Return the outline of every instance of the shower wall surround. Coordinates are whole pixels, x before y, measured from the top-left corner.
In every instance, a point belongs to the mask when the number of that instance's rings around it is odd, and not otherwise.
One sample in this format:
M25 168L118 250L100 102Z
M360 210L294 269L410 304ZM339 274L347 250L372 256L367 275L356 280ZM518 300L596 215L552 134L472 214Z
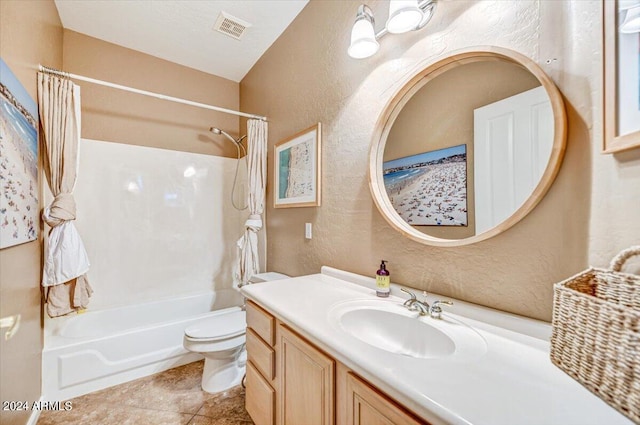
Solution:
M91 263L89 278L94 291L89 309L101 309L134 304L192 293L231 288L232 282L232 270L236 254L235 243L242 233L247 212L235 210L231 204L231 192L236 160L229 158L83 139L81 143L79 177L74 194L77 202L78 216L76 224L85 244Z
M540 319L551 320L553 294L551 285L591 265L605 266L618 251L640 240L640 224L635 213L640 207L640 149L616 156L600 154L602 135L602 54L600 1L489 0L483 1L439 1L431 23L421 31L383 38L376 56L358 61L347 56L350 33L359 2L310 1L285 33L276 41L241 82L240 108L267 115L270 121L270 159L274 143L318 121L323 123L323 199L321 208L272 209L273 191L267 193L268 268L295 276L316 273L323 264L365 275L372 275L381 258L388 260L393 282ZM468 246L452 248L427 247L402 236L387 224L375 207L368 186L368 159L372 133L381 112L404 81L428 64L453 51L479 45L492 45L515 50L537 62L556 84L565 98L568 116L568 146L560 172L546 196L524 220L497 237ZM367 2L381 23L386 16L387 0ZM305 240L303 229L306 222L314 223L313 240ZM273 188L273 167L269 164L269 185Z

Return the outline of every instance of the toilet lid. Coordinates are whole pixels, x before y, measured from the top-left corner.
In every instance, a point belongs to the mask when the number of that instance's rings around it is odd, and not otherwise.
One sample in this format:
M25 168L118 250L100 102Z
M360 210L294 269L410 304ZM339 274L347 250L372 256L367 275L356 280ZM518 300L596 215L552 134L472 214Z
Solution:
M190 326L185 329L185 335L191 338L198 339L220 339L227 338L243 334L246 329L246 315L245 311L236 311L234 312L221 314L205 319L199 321Z

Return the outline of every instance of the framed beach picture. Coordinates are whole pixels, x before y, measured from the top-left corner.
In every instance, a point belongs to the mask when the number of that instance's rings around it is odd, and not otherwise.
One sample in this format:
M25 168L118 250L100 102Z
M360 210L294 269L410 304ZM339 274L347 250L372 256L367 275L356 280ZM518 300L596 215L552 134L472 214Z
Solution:
M38 177L37 161L38 155L38 116L37 105L4 61L0 58L0 184L2 188L0 198L0 248L10 247L37 239L39 226Z
M394 208L404 221L413 226L467 226L467 164L466 145L462 144L387 161L383 163L383 178L387 194Z
M640 147L640 0L612 0L603 2L604 31L603 35L604 51L604 134L603 153L613 153L633 148Z
M275 186L274 195L274 208L302 207L320 206L321 202L320 192L321 188L321 123L317 124L282 141L275 145L274 154Z

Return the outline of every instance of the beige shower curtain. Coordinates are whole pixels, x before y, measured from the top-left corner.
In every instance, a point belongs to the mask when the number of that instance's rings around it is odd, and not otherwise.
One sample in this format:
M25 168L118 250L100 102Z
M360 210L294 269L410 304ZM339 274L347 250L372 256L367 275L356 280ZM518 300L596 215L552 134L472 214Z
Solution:
M259 272L258 233L262 228L262 214L264 210L266 179L266 156L268 129L267 122L261 120L251 119L247 122L248 132L248 155L249 209L250 215L245 224L245 231L242 237L237 241L238 251L238 263L236 269L236 284L240 287L246 284L253 275Z
M76 217L76 205L72 194L77 176L80 133L80 88L69 80L40 72L38 76L38 102L43 135L45 174L55 200L43 210L43 219L51 228L45 243L42 285L47 293L47 312L52 317L60 316L86 307L92 292L86 274L89 268L89 260L80 236L72 222Z

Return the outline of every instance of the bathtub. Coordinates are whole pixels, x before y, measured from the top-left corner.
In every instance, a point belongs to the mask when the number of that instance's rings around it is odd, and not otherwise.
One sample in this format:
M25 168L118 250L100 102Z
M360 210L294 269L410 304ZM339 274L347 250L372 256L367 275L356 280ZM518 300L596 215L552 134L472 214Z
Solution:
M45 334L42 360L43 372L43 399L47 401L60 401L75 397L202 359L201 355L186 351L183 347L184 329L192 323L203 318L241 309L242 297L236 290L227 289L136 305L88 312L66 317L45 320Z

